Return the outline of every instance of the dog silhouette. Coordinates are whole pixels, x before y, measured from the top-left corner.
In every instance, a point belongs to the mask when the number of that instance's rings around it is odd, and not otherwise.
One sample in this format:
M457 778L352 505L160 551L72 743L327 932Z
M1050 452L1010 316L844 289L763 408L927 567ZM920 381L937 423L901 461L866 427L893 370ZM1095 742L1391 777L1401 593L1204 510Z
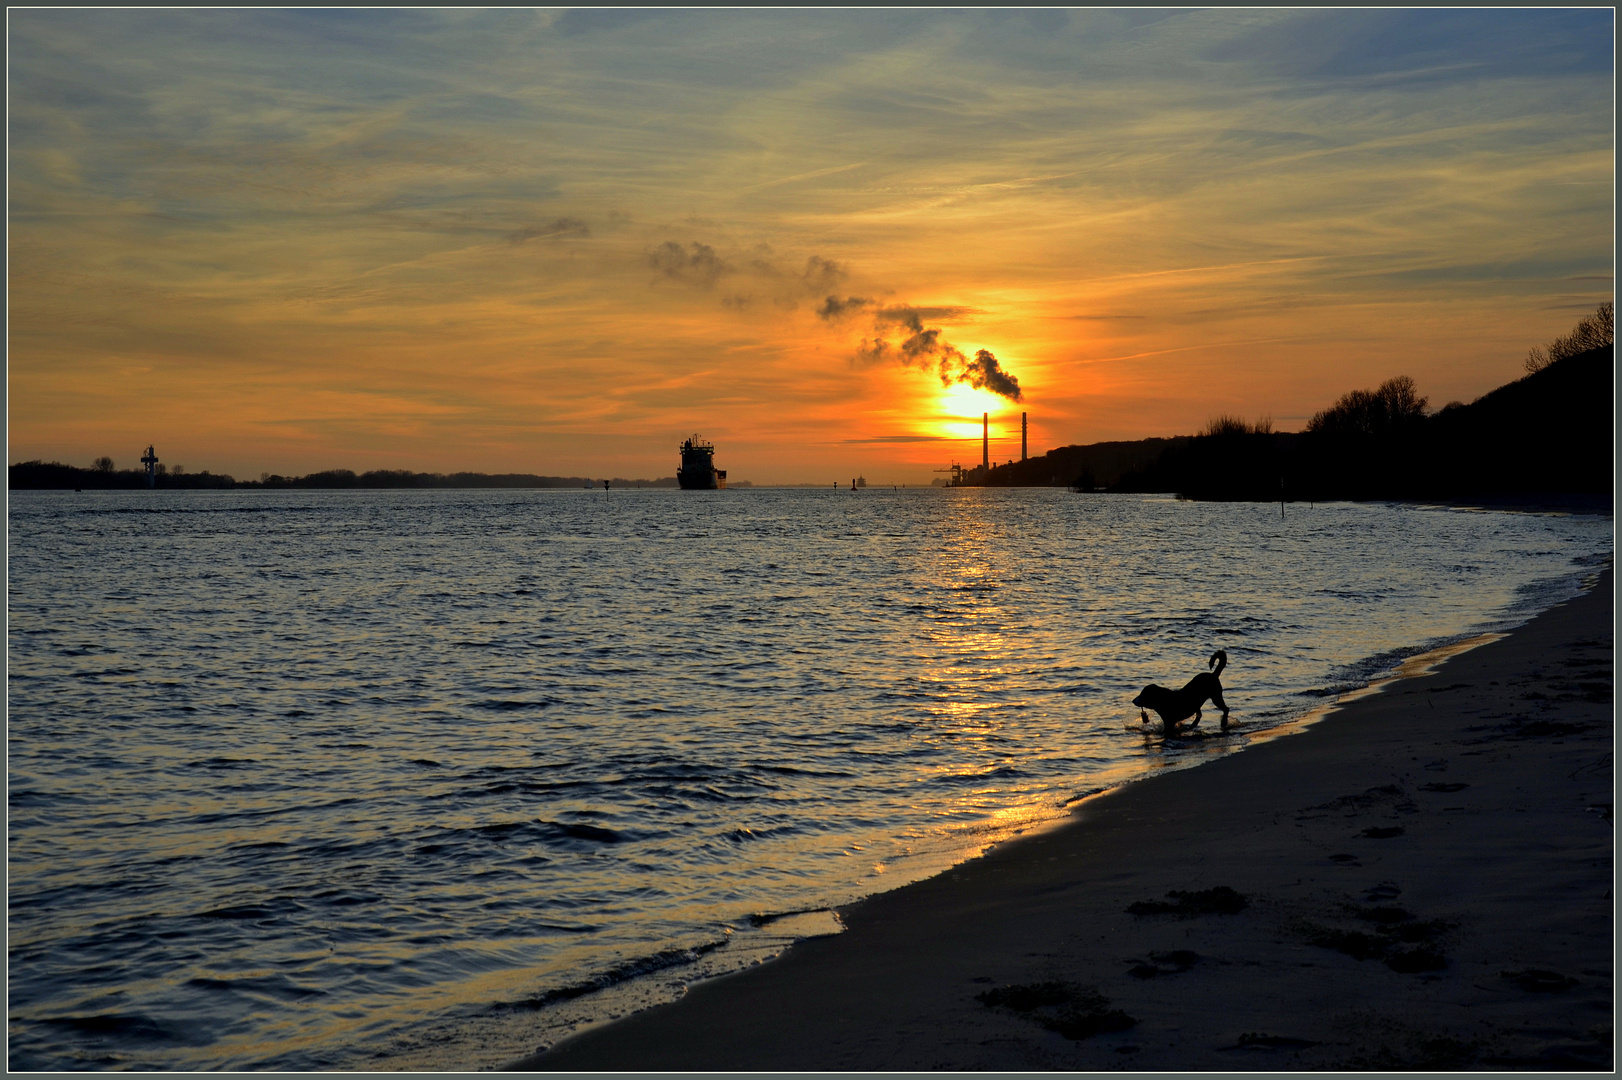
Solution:
M1202 718L1202 706L1208 700L1222 711L1222 730L1227 731L1229 724L1229 709L1223 700L1220 676L1228 661L1225 650L1217 650L1207 664L1215 670L1198 674L1180 689L1171 689L1154 684L1147 685L1131 703L1139 707L1142 721L1147 724L1149 719L1147 710L1153 710L1161 717L1166 735L1175 734L1178 724L1192 716L1196 727Z

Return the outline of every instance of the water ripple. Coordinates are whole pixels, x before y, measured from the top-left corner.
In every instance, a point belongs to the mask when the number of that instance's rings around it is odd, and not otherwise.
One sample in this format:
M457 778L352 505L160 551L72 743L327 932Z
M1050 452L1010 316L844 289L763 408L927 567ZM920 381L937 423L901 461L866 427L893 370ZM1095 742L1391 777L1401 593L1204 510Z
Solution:
M770 956L797 935L837 931L827 906L931 872L1124 776L1235 750L1251 730L1284 721L1436 644L1512 623L1564 597L1611 553L1611 519L1341 504L1291 510L1033 490L901 491L16 492L9 497L9 1063L13 1069L467 1067L496 1064L577 1023L678 994L685 982ZM1235 736L1164 741L1136 730L1129 699L1147 681L1185 681L1221 646Z

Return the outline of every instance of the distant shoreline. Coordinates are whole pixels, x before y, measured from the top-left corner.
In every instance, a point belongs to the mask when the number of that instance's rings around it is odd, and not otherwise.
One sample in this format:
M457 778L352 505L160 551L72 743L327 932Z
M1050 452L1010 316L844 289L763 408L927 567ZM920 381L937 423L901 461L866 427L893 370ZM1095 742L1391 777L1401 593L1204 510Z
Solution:
M414 484L363 483L345 484L286 482L235 481L228 475L203 473L182 475L181 480L210 480L214 483L159 483L155 490L337 490L360 491L405 490L603 490L603 481L583 478L532 477L535 482L506 482L507 476L487 476L488 482L450 482ZM1608 516L1614 514L1614 494L1601 493L1525 491L1454 498L1326 499L1322 502L1383 502L1414 506L1442 506L1459 509L1531 513L1558 513ZM13 491L124 491L147 490L144 477L137 474L140 483L19 483L14 472L9 488ZM728 484L728 490L838 490L848 493L848 487L830 483L756 483L742 481ZM984 491L989 489L971 486L916 484L873 484L861 491L880 494L897 488L910 491ZM609 479L609 490L680 490L674 477L657 480ZM1155 495L1194 501L1174 492L1097 492L1077 494L1098 497ZM989 490L1066 490L1066 485L1031 485ZM1285 506L1304 504L1305 500L1285 499Z
M294 477L263 473L258 480L237 480L232 475L208 472L159 471L151 488L169 490L215 489L311 489L316 490L465 489L493 488L508 489L561 489L609 486L625 488L678 488L676 476L652 480L616 478L566 477L514 473L492 474L461 472L451 474L418 473L402 470L373 470L358 474L348 469L335 469ZM144 470L80 467L36 460L8 466L8 485L11 490L142 490L150 488Z

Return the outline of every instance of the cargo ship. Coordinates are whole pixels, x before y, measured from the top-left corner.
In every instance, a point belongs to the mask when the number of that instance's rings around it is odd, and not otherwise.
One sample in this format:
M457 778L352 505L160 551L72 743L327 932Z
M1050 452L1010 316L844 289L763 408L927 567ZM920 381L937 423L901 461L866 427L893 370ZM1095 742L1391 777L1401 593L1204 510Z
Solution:
M677 473L678 484L681 489L714 490L725 489L727 472L715 468L713 461L714 445L694 435L681 444L682 463Z

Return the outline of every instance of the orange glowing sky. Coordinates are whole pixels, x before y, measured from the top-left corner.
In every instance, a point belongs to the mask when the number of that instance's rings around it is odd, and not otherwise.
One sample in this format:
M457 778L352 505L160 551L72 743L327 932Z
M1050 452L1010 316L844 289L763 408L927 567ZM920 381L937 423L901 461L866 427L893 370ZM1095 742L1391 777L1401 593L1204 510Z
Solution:
M1219 413L1270 417L1288 431L1343 392L1409 373L1435 404L1474 397L1518 375L1525 353L1613 295L1613 13L1608 10L831 11L31 10L10 12L9 457L85 464L105 453L127 468L150 441L166 462L248 477L340 467L638 477L672 476L680 437L700 431L733 478L763 483L849 479L920 484L951 461L978 462L980 412L993 412L994 459L1018 457L1020 411L1030 412L1032 454L1060 445L1191 432ZM988 349L1023 388L1019 404L871 353L874 339L904 345L903 308L969 359ZM864 300L841 317L823 315L829 298Z

